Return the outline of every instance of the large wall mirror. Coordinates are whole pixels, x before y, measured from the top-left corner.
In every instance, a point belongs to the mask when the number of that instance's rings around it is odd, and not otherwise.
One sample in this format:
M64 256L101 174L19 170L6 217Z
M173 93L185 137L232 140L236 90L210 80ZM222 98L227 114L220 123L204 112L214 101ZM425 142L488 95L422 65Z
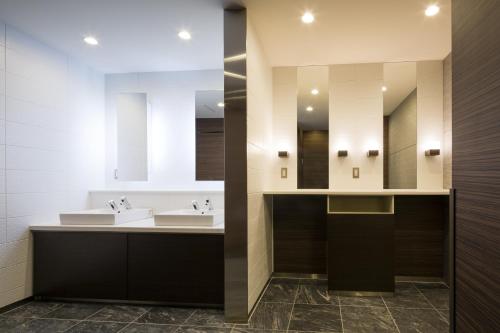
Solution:
M221 90L211 90L207 91L196 91L195 96L196 124L196 181L220 181L224 180L224 92Z
M391 189L412 189L417 188L417 97L416 74L416 62L403 62L401 63L384 63L383 109L384 107L384 188Z
M115 179L122 181L148 181L148 109L147 94L143 93L121 93L116 96L116 120L117 142L117 167L115 170Z
M302 189L327 189L329 186L329 91L328 87L329 81L329 70L328 66L308 66L298 68L297 73L298 90L297 103L297 143L298 159L297 188Z

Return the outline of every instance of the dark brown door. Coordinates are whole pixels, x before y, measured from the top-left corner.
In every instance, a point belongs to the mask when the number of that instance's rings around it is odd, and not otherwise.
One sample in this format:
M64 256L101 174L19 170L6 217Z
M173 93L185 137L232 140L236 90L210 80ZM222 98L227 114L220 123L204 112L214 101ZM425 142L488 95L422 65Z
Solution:
M455 280L456 332L500 332L500 36L500 0L452 0L453 22L453 50L452 54L453 80L453 185L456 190L455 218L456 222L455 253Z

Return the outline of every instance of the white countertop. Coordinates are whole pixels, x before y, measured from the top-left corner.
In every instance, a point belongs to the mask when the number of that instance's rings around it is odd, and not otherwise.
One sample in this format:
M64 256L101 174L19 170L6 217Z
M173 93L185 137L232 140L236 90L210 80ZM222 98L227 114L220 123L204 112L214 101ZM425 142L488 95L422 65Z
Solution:
M351 195L355 196L374 195L385 195L389 196L396 195L449 195L449 189L430 190L408 189L393 189L371 190L345 190L323 189L293 189L291 190L267 190L263 191L263 194L268 195Z
M193 226L186 226L182 227L178 226L155 226L153 217L152 218L115 225L61 225L59 222L55 223L30 225L30 230L35 231L82 231L113 232L146 233L186 233L209 234L224 234L224 224L209 227Z

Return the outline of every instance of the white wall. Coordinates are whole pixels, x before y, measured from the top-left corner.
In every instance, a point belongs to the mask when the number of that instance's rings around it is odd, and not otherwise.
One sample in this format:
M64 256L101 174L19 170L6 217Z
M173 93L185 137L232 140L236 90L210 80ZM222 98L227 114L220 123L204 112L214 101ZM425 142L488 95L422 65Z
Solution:
M273 115L272 122L273 126L272 149L270 153L271 167L271 172L269 184L274 190L288 190L297 188L297 94L298 90L297 85L297 67L275 67L273 70ZM278 151L288 151L290 157L286 158L278 158ZM287 178L281 178L281 168L287 168Z
M86 208L88 204L88 188L104 186L104 76L74 61L65 55L8 26L0 25L0 194L0 228L0 307L32 295L31 268L32 264L31 243L28 227L31 223L56 222L60 211Z
M341 189L383 189L383 97L381 89L383 82L383 64L354 64L352 65L331 65L329 74L330 82L329 136L330 162L330 188ZM370 149L379 149L379 157L368 158L366 153ZM352 167L360 167L360 176L357 180L352 177ZM343 158L337 157L337 150L348 149L348 156Z
M417 63L417 189L443 189L443 154L437 156L429 157L425 156L425 150L433 148L439 148L443 151L443 71L443 61L423 61Z
M223 70L204 70L197 71L163 72L147 73L113 74L106 75L106 187L114 189L139 189L190 190L199 189L222 190L224 186L223 181L195 181L195 92L199 90L223 90ZM114 171L116 167L116 121L115 98L118 93L135 92L146 93L151 107L150 159L149 176L148 181L140 182L132 182L118 181L114 179Z
M273 121L272 117L273 99L273 83L272 70L267 60L251 22L247 20L247 139L247 155L248 229L248 312L252 309L273 271L272 256L272 231L271 208L262 193L269 181L269 157L274 152L270 149L272 141Z

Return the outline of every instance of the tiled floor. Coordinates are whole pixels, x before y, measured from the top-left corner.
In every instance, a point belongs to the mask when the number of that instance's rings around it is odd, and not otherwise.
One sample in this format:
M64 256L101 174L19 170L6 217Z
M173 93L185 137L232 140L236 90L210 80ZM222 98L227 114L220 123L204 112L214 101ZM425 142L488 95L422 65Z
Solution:
M136 333L140 332L155 333L159 332L180 333L257 333L265 331L284 332L344 332L348 333L363 332L423 332L428 333L448 331L448 290L445 285L437 283L398 283L395 297L341 297L327 293L326 280L307 280L275 278L271 281L260 302L246 325L234 325L224 323L223 311L214 309L196 309L184 308L49 302L30 302L0 315L0 332L44 332Z

